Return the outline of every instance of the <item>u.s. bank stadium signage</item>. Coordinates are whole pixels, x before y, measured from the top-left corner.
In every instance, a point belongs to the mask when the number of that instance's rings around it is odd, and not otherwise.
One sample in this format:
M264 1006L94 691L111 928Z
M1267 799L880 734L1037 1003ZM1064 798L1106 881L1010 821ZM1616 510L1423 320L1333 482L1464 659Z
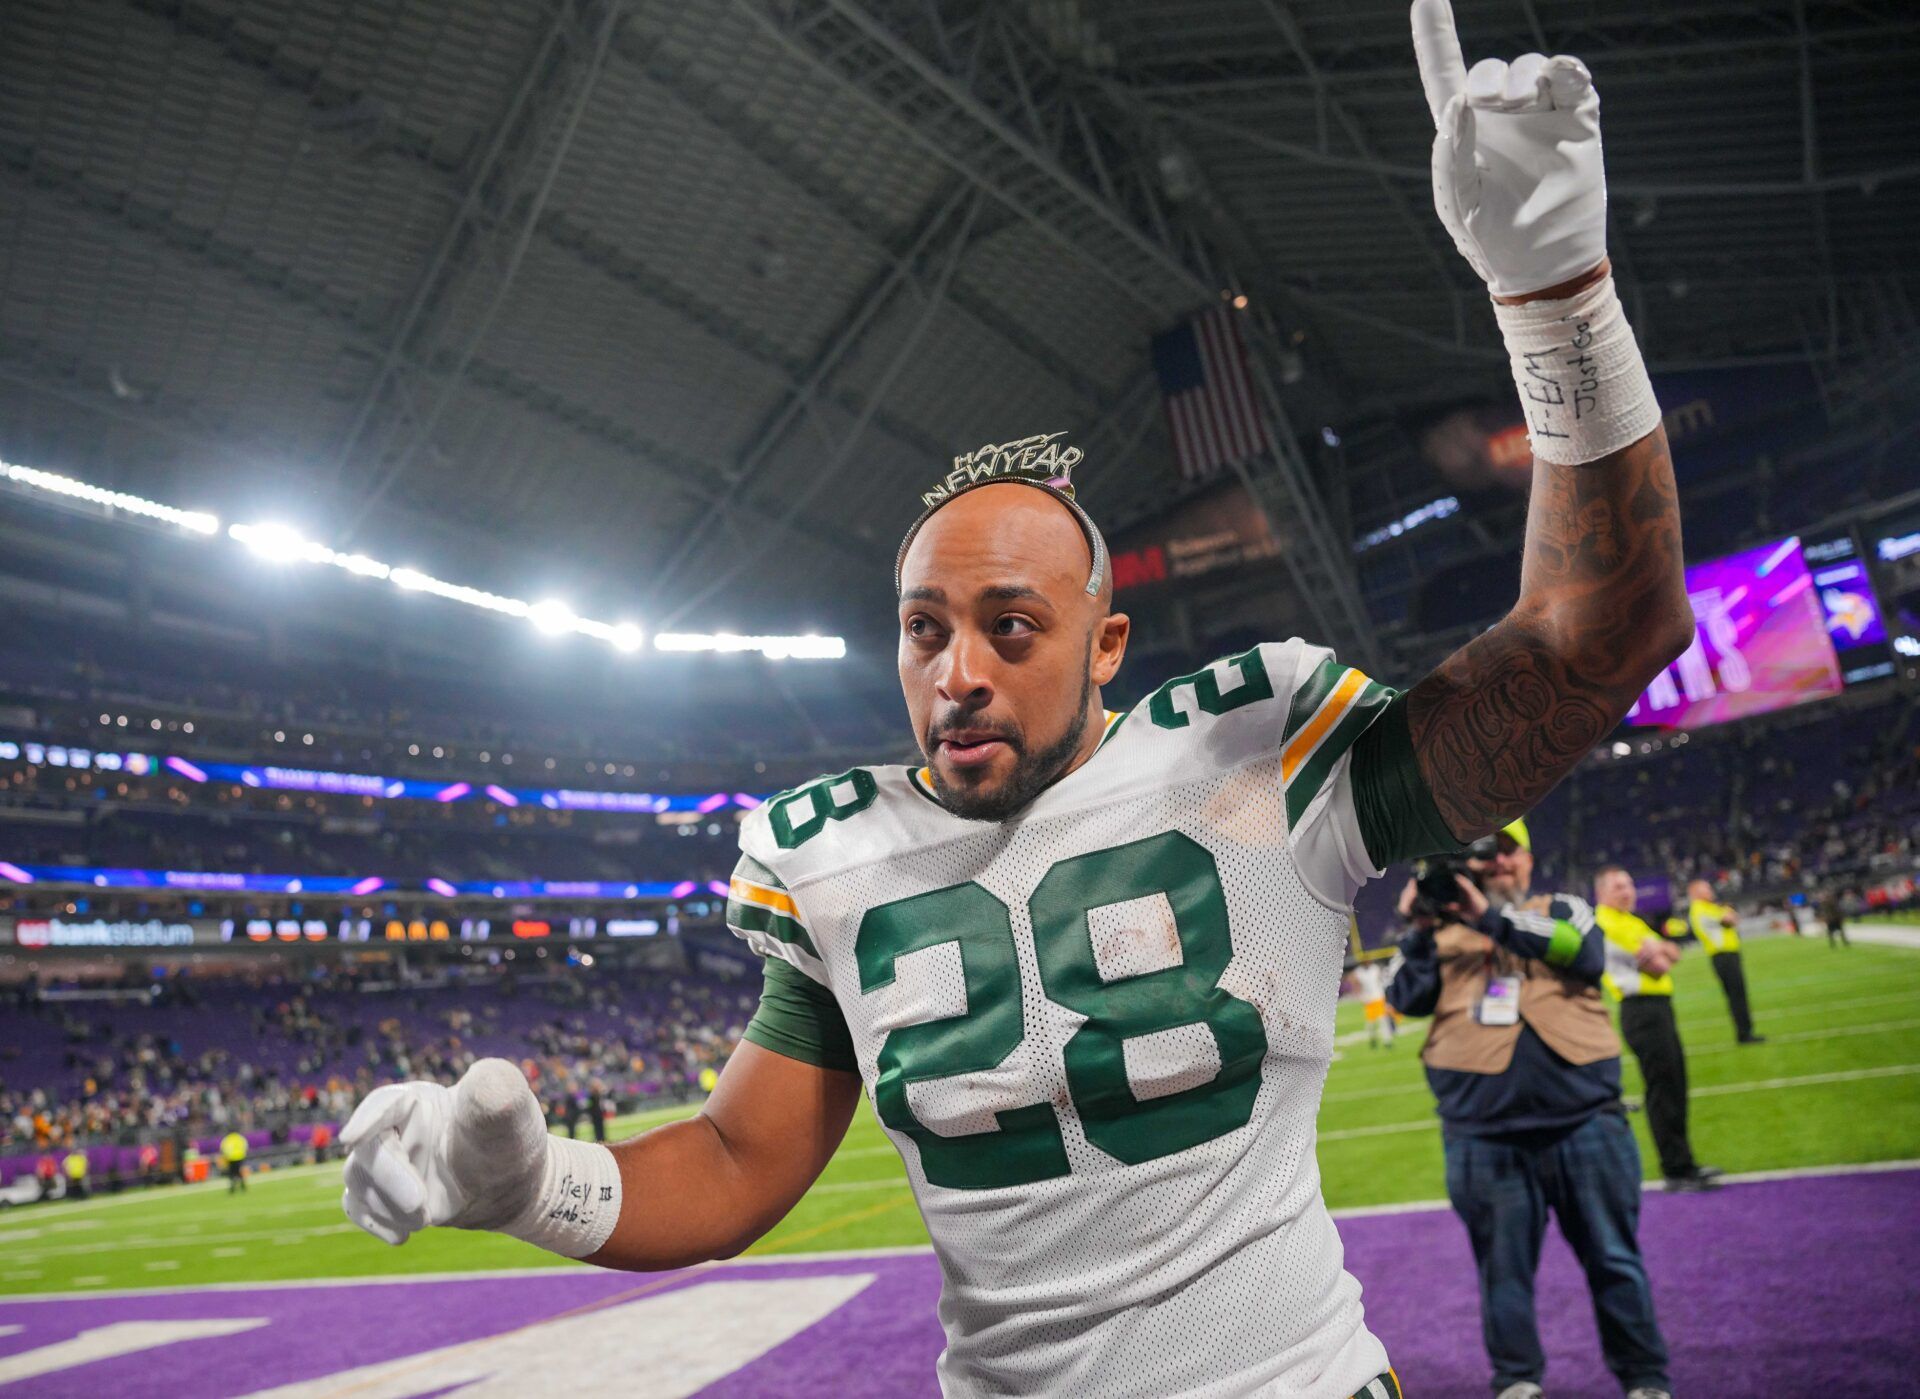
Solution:
M591 915L512 915L494 919L416 912L378 917L265 917L214 919L122 919L51 916L0 918L0 946L12 944L24 949L167 949L200 946L289 946L340 943L359 944L572 941L600 938L641 938L678 933L678 918L602 918Z
M211 937L200 935L195 923L190 921L45 918L21 918L13 921L12 941L24 948L163 948L192 946L196 941L211 941Z

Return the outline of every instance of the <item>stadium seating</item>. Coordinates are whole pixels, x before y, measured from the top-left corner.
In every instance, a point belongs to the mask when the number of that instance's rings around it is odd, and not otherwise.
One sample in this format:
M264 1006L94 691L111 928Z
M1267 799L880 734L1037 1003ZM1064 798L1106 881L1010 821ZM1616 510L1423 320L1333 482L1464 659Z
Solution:
M500 1056L524 1063L550 1102L598 1090L620 1105L677 1099L693 1091L700 1068L723 1063L753 1010L759 978L556 963L528 972L502 962L427 969L409 980L320 962L301 978L185 975L134 999L42 999L47 986L30 983L0 1003L0 1169L0 1177L31 1168L31 1156L54 1144L129 1144L178 1131L342 1120L356 1099L381 1082L422 1077L450 1083L478 1057Z

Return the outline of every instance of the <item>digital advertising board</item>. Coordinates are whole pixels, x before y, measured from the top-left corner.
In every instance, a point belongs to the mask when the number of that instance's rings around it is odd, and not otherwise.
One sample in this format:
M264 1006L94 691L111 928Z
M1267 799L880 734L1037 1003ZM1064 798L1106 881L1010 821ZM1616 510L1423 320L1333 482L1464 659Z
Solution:
M1798 537L1792 537L1687 568L1686 585L1695 620L1695 638L1689 648L1652 683L1626 716L1629 724L1670 729L1694 729L1807 703L1839 693L1845 684L1825 611Z

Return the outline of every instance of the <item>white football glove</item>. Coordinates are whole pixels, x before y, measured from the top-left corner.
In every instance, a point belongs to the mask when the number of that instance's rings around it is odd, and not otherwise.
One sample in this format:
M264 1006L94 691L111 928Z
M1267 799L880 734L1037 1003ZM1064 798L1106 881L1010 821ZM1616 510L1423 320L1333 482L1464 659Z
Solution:
M519 1069L503 1059L476 1062L453 1089L423 1081L376 1088L356 1109L339 1138L347 1151L342 1205L350 1221L386 1243L397 1245L424 1227L441 1226L501 1231L576 1258L595 1252L611 1232L620 1207L619 1171L606 1147L550 1137L539 1103Z
M1436 132L1432 153L1432 180L1437 211L1459 250L1494 294L1515 297L1561 284L1599 266L1605 255L1606 194L1599 123L1599 100L1587 68L1578 58L1527 53L1510 64L1488 57L1466 70L1449 0L1412 0L1411 18L1414 47Z

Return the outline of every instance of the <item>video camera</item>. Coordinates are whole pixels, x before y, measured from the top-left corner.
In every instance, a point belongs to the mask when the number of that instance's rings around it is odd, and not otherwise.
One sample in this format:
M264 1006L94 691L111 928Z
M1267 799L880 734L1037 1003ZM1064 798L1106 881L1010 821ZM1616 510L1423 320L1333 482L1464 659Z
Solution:
M1489 834L1475 841L1463 851L1455 854L1425 858L1415 863L1415 896L1410 909L1412 917L1440 922L1456 916L1461 897L1456 877L1464 877L1477 887L1482 887L1487 866L1498 854L1497 835ZM1482 868L1477 870L1471 866L1473 861L1482 862Z

